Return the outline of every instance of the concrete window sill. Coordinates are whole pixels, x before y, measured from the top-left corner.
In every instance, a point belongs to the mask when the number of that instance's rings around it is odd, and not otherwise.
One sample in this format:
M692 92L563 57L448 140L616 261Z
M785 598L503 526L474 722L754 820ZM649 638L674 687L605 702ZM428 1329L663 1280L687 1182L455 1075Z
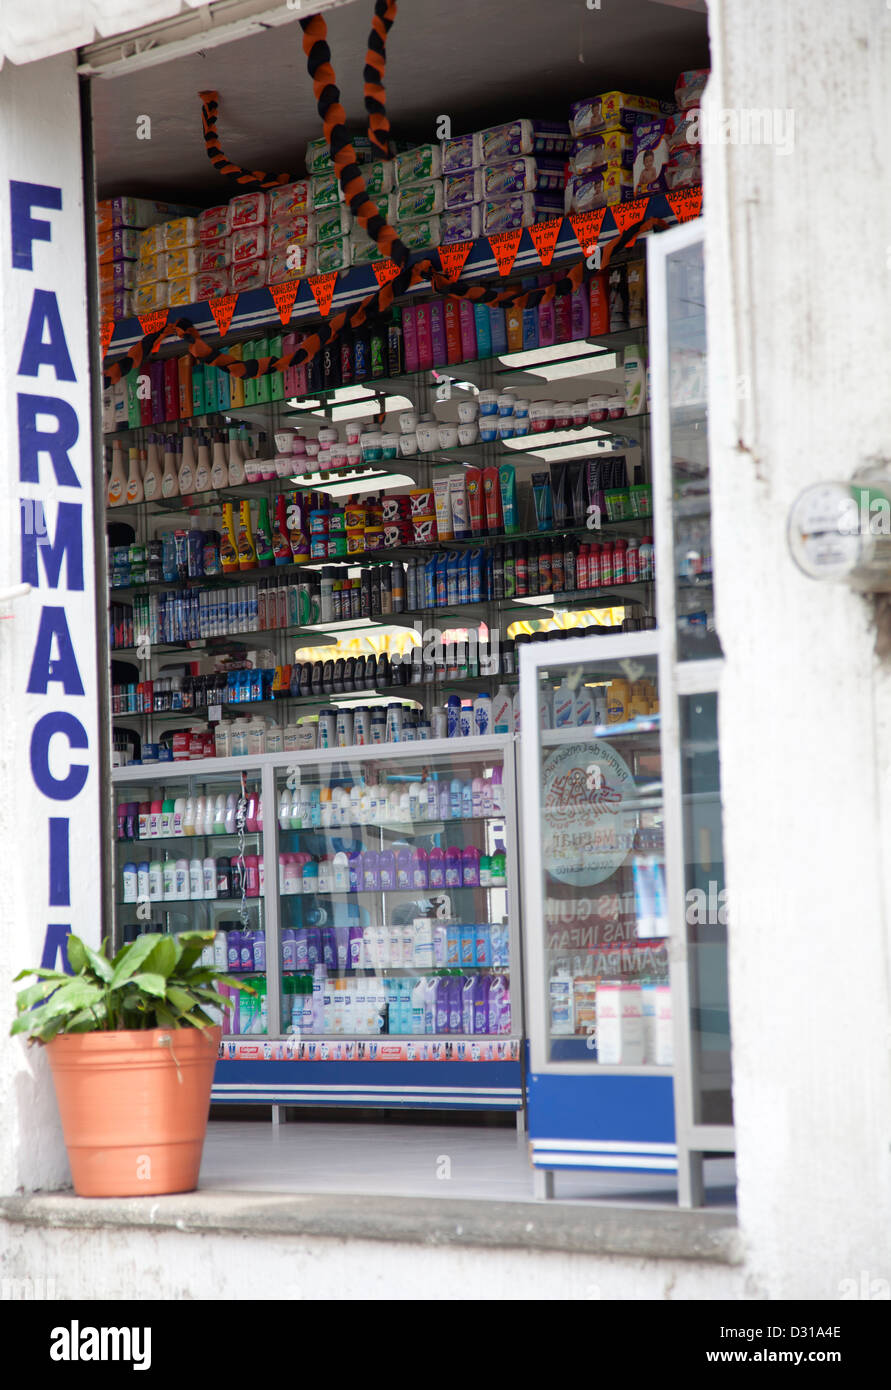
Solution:
M0 1219L12 1224L71 1230L140 1229L210 1235L235 1233L256 1238L309 1237L337 1240L367 1240L428 1247L465 1247L693 1261L732 1266L743 1262L735 1215L723 1212L631 1209L610 1209L578 1203L529 1204L524 1202L327 1195L202 1192L163 1197L85 1199L66 1193L0 1197Z

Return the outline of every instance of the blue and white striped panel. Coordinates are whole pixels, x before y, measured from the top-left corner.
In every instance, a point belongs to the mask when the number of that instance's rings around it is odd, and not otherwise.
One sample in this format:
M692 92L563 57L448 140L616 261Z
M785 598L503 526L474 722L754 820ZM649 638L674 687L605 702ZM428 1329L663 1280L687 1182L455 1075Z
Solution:
M533 1167L545 1169L598 1169L649 1170L673 1173L677 1171L677 1145L672 1143L666 1143L612 1140L577 1140L537 1138L529 1142Z
M448 1108L518 1110L523 1107L522 1087L470 1086L414 1086L352 1083L341 1085L326 1084L321 1080L316 1083L272 1083L265 1085L256 1081L245 1084L234 1082L214 1084L210 1099L215 1103L308 1104L317 1105L366 1106L422 1108Z

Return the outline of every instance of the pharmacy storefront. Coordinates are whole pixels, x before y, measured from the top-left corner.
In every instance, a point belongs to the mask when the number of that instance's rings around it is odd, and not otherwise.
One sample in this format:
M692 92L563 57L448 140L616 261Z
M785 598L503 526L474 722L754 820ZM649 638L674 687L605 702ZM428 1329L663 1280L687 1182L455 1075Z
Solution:
M215 1117L257 1106L277 1124L309 1107L502 1114L527 1137L537 1196L559 1196L566 1175L625 1172L695 1208L733 1180L737 1136L731 1077L729 922L737 923L725 878L726 746L740 787L740 706L755 639L716 604L711 545L717 449L729 449L728 400L747 431L765 391L744 336L715 363L705 293L736 314L735 260L704 254L740 227L721 149L701 145L702 104L727 95L704 7L633 2L612 22L585 11L579 62L563 52L579 6L511 8L518 36L492 85L489 56L508 13L499 2L451 12L336 3L311 19L289 3L93 5L83 31L62 34L17 6L0 72L3 339L8 429L0 446L5 541L0 579L0 696L7 786L4 969L62 962L67 931L127 943L145 932L210 931L206 959L254 992L230 990L212 1096ZM3 1157L5 1189L61 1186L67 1176L43 1062L6 1042L11 1138ZM479 41L434 72L415 58L462 26ZM609 80L591 81L583 56L593 44ZM739 680L723 713L729 661ZM738 969L759 996L747 953Z

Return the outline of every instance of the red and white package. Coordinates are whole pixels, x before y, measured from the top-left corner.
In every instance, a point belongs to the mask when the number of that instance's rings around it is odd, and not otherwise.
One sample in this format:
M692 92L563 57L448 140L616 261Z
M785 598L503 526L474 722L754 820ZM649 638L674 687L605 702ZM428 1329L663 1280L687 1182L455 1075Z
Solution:
M311 180L305 179L281 186L270 191L269 198L268 216L271 221L307 213L312 210Z
M316 273L316 248L289 244L289 245L271 253L268 259L268 283L275 283Z
M228 242L226 237L202 242L200 246L198 270L200 274L207 274L225 269L229 264Z
M263 226L257 225L242 228L232 233L228 239L229 258L232 265L238 265L259 259L264 255L266 248L266 232Z
M313 244L316 238L316 229L314 220L310 215L303 214L292 217L270 218L268 226L268 250L275 251L291 243L301 246Z
M262 287L267 283L268 263L264 258L251 261L232 266L230 272L230 287L232 292L239 292Z
M268 215L268 195L262 191L237 196L229 205L229 225L230 231L265 223Z
M224 238L229 232L229 205L221 205L204 210L198 215L197 222L198 235L201 242Z
M197 301L203 301L231 292L230 269L226 267L215 271L202 274L197 277Z

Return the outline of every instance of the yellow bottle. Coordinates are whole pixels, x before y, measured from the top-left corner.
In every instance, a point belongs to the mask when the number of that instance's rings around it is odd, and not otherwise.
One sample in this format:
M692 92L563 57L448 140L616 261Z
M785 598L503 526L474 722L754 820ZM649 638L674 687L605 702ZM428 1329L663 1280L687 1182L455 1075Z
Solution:
M239 556L236 542L233 503L224 503L222 511L222 525L220 545L220 557L221 567L224 573L230 573L239 569Z
M239 503L239 521L237 547L239 569L248 570L257 567L257 554L251 527L250 502L246 499Z

